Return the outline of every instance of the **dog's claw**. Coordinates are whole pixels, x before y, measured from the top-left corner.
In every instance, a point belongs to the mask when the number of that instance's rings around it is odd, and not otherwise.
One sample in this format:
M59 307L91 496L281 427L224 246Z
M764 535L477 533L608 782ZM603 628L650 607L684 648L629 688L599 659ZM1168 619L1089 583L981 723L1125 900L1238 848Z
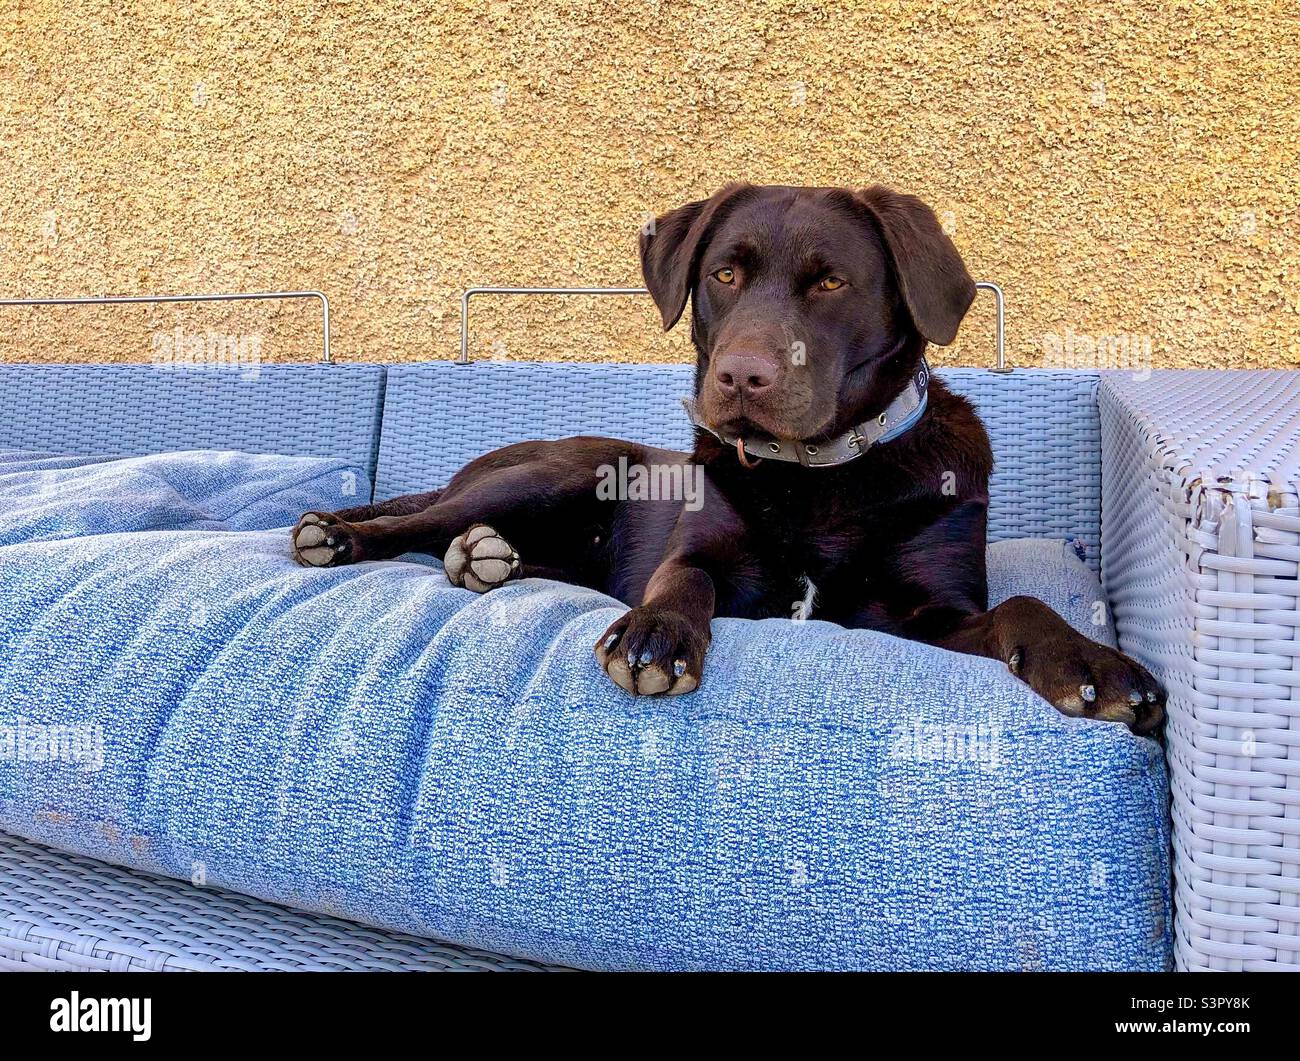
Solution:
M1154 677L1139 663L1116 650L1085 638L1053 614L1044 627L1050 635L1053 623L1058 626L1057 634L1027 653L1018 648L1012 656L1020 656L1020 668L1013 672L1066 716L1121 723L1140 735L1149 735L1157 730L1164 718L1165 694Z

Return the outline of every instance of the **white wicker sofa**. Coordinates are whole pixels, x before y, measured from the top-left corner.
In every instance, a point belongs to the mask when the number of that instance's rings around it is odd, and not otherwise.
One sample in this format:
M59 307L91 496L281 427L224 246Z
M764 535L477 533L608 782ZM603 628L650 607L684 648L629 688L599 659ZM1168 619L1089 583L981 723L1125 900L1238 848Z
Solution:
M1146 662L1170 689L1167 747L1173 792L1176 966L1181 969L1300 969L1300 751L1300 582L1300 372L1157 372L1145 378L1119 373L1086 374L1067 404L1031 409L1022 401L1037 373L1019 372L969 384L984 401L1004 469L994 496L1010 526L1022 533L1058 536L1082 523L1096 528L1083 535L1091 563L1098 561L1121 647ZM0 837L0 965L24 968L528 968L533 963L457 948L69 856L15 837ZM140 428L141 411L110 399L94 409L51 397L49 379L35 404L32 379L16 369L0 375L0 392L15 411L0 448L30 445L36 434L50 447L105 452L106 438L131 436L121 450L219 446L265 449L265 440L249 433L256 409L226 409L208 382L167 398L189 408L181 425L158 405L151 426ZM454 369L460 377L387 374L377 366L322 367L280 380L298 393L261 390L285 438L311 435L305 428L330 415L359 446L373 442L383 494L438 471L389 462L387 490L380 440L393 411L384 407L385 387L427 385L480 389L504 368ZM567 408L515 429L552 435L573 412ZM1078 482L1061 481L1070 468Z

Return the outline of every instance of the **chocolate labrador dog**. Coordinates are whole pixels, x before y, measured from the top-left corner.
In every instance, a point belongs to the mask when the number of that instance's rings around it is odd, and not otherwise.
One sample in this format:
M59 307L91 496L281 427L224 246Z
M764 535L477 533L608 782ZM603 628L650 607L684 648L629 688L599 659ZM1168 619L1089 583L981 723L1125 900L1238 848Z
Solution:
M696 350L693 453L685 454L614 439L586 437L511 445L473 460L441 490L334 513L308 512L293 531L293 556L305 565L330 566L423 551L445 554L447 578L480 593L517 577L542 576L599 589L630 605L594 648L608 678L633 695L689 694L702 680L712 617L813 617L1001 660L1037 693L1068 715L1123 722L1141 734L1154 731L1163 717L1164 692L1142 665L1079 634L1040 600L1020 595L988 609L985 562L991 444L971 406L928 375L926 343L950 344L976 292L962 258L921 200L879 186L860 191L736 184L662 215L641 240L642 273L668 330L689 302Z

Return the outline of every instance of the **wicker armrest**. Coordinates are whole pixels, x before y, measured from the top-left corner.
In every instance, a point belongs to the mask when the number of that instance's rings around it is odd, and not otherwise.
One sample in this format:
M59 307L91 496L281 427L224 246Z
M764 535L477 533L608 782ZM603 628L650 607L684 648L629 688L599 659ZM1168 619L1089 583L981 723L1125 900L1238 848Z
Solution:
M1125 373L1105 373L1099 396L1103 441L1102 504L1102 568L1120 645L1159 674L1171 694L1167 741L1173 799L1176 916L1175 957L1179 969L1300 969L1300 438L1300 372L1157 372L1142 380Z

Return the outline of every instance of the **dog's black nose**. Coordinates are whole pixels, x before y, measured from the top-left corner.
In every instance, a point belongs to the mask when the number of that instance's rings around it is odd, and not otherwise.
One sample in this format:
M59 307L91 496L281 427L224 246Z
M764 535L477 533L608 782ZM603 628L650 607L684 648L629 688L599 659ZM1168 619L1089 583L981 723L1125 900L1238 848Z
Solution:
M772 358L755 352L737 351L724 353L717 359L714 369L714 380L721 392L730 398L738 394L755 396L773 385L777 377L777 367Z

